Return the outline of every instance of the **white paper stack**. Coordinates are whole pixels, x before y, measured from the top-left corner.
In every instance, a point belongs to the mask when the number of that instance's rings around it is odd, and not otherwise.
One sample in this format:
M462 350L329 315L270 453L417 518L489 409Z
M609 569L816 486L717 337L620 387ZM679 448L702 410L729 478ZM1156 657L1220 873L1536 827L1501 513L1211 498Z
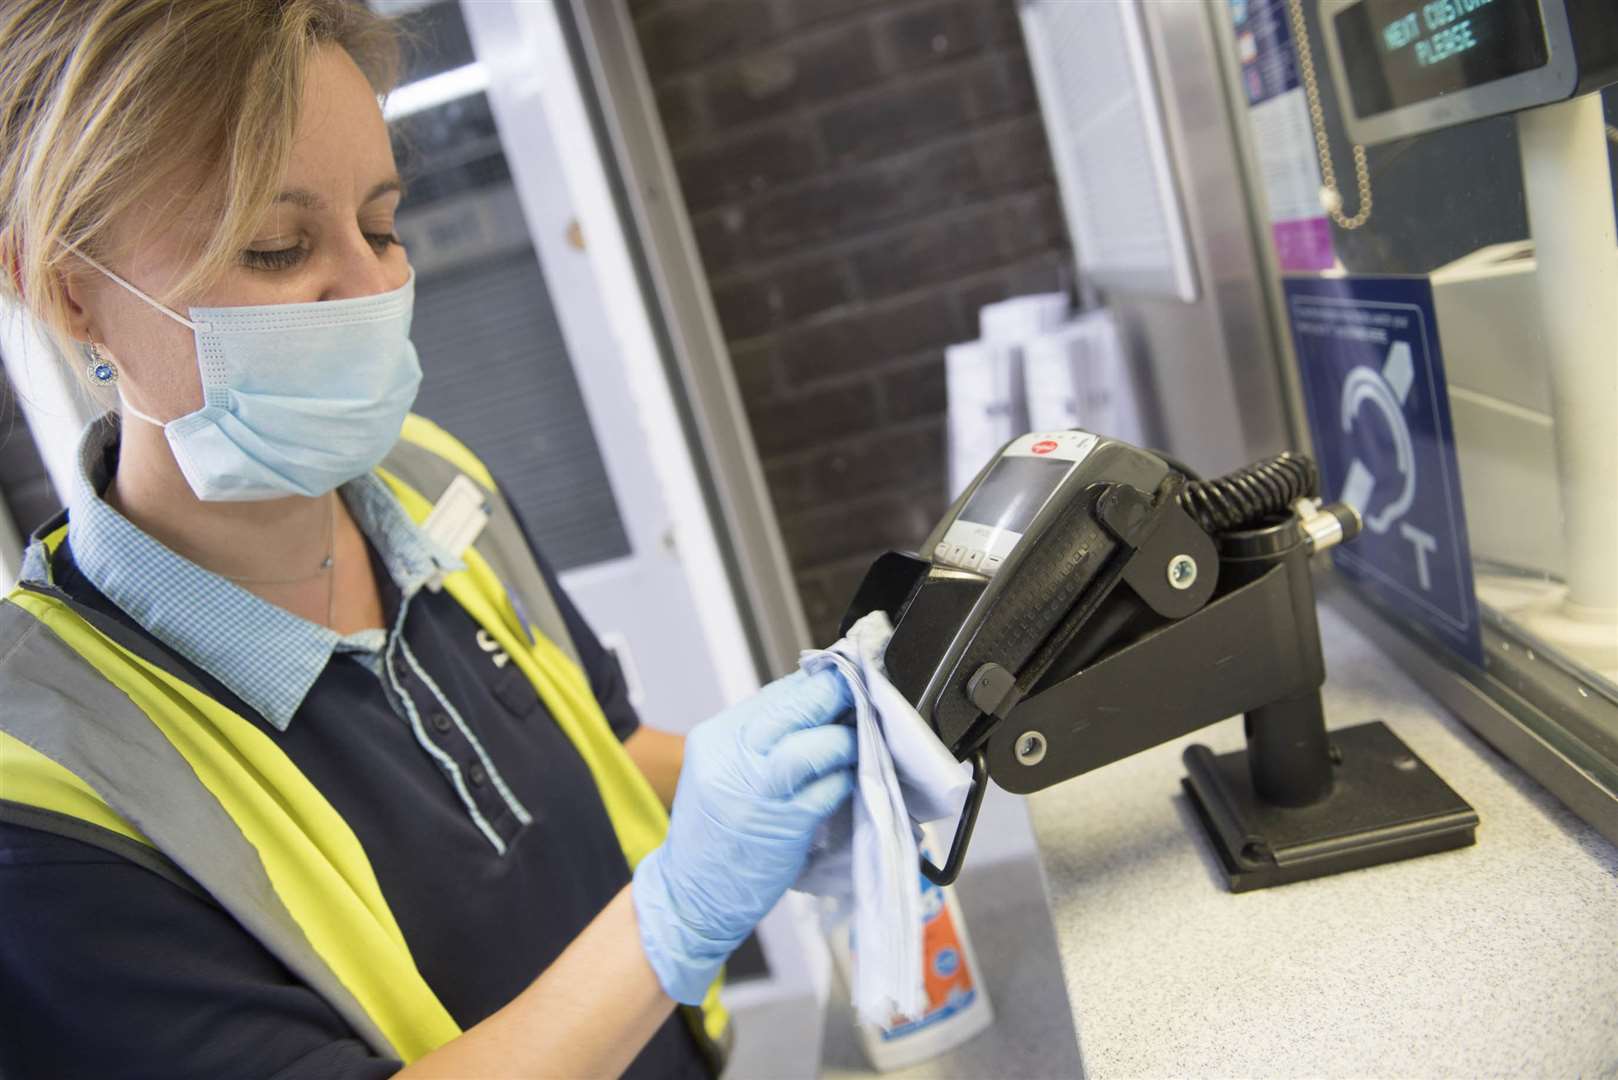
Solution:
M1020 353L1012 349L992 346L980 341L949 346L945 352L948 413L949 479L951 500L958 495L1004 443L1024 432L1026 425L1025 396Z
M1023 373L1023 350L1026 342L1061 325L1068 316L1069 302L1065 292L1018 297L985 306L980 310L980 340L946 348L946 380L948 400L949 478L951 499L958 495L1005 443L1031 429Z
M1110 312L1101 309L1078 316L1074 320L1030 340L1022 345L1029 430L1060 430L1076 427L1144 447L1148 442L1138 391L1117 325Z
M988 343L1015 345L1060 326L1067 320L1071 304L1065 292L1054 292L1017 297L984 306L980 311L980 339Z

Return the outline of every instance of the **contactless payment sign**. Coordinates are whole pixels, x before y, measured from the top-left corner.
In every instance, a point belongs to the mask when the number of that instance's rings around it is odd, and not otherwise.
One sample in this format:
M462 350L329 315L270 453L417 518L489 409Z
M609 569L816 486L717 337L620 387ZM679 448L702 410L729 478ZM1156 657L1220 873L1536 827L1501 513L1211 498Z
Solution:
M1412 620L1426 626L1473 663L1482 664L1481 639L1447 390L1430 286L1426 278L1353 276L1337 278L1285 278L1284 285L1289 318L1326 497L1356 506L1366 525L1358 538L1333 550L1336 565Z

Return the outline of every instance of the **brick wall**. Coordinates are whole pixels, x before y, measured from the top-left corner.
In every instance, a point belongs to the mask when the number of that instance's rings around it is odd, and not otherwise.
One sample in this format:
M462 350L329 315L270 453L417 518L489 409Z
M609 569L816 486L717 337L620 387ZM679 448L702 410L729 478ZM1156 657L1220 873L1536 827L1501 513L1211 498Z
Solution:
M975 337L978 307L1010 295L1057 287L1066 278L1067 242L1013 0L632 0L638 35L789 553L816 640L828 641L861 573L881 549L916 546L945 509L943 345Z

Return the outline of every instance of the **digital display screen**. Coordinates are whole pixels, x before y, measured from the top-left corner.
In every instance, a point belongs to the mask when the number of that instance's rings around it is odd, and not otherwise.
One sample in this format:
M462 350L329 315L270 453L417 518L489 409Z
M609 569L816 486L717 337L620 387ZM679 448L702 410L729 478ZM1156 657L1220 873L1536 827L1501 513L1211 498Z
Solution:
M1364 0L1336 14L1335 26L1354 111L1363 118L1541 68L1549 61L1547 41L1538 0Z
M1007 456L999 459L970 498L957 517L961 520L1019 534L1024 532L1075 463L1067 460L1037 457Z

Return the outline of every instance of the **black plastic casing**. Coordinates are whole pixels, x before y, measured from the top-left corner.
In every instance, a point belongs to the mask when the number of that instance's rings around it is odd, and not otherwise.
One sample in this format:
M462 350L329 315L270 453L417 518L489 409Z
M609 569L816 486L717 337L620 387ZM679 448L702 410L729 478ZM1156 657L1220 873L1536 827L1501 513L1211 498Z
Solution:
M1103 437L1054 492L994 577L934 564L928 556L891 553L874 563L844 619L844 630L871 609L885 609L896 626L885 657L889 679L911 701L955 755L963 760L980 740L982 711L969 696L967 683L982 666L992 662L1015 674L1091 588L1112 588L1120 571L1120 544L1097 519L1093 509L1103 484L1120 483L1151 493L1172 471L1161 458L1125 443ZM932 552L1000 455L996 455L959 497L925 543L923 552Z

